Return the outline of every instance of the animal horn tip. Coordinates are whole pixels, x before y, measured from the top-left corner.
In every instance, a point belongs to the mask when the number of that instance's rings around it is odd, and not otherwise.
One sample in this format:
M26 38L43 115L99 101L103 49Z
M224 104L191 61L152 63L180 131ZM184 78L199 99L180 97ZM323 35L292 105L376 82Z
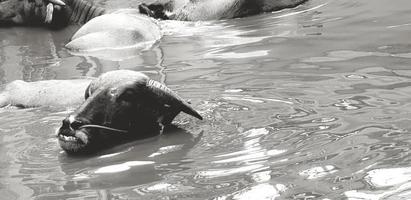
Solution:
M67 5L61 0L49 0L50 2L57 5L63 6Z
M201 120L203 120L203 117L190 106L188 102L184 101L183 99L174 92L168 88L164 85L154 80L150 79L149 81L148 79L147 85L150 90L151 91L157 94L157 96L168 96L166 97L173 100L171 101L178 102L179 106L181 106L181 110L187 114L188 114L197 118ZM158 94L160 93L161 95Z
M197 117L199 120L203 120L203 117L197 113L196 119Z
M189 107L188 106L189 110L183 111L186 112L188 114L193 116L200 120L203 120L203 117L196 111Z

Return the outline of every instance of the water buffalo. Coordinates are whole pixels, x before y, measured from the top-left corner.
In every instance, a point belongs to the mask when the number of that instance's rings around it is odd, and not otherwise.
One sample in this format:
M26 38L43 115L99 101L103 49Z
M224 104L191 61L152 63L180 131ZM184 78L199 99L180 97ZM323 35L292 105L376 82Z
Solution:
M95 6L87 1L81 0L0 0L0 26L22 25L27 26L47 25L51 27L63 27L71 23L78 23L83 24L95 17L103 14L106 12L103 8Z
M157 2L150 4L146 4L142 3L139 7L140 12L155 18L188 21L198 21L226 19L244 17L254 15L265 12L270 12L282 9L295 7L303 3L308 0L158 0Z
M153 20L147 16L141 15L137 9L121 9L109 12L84 0L53 0L5 0L0 2L0 26L9 26L13 25L30 26L38 26L45 25L54 28L61 28L71 23L83 25L76 33L66 47L74 52L78 52L91 55L102 53L99 51L109 51L115 49L144 49L149 47L162 37L159 26Z
M76 53L88 55L109 55L111 51L116 51L120 49L142 50L150 47L162 37L160 29L156 22L152 18L192 21L225 19L230 18L242 17L297 6L307 0L159 0L158 2L150 4L141 3L136 9L122 9L110 12L84 0L2 0L0 3L0 26L13 25L46 25L50 27L58 28L66 26L71 23L85 24L71 39L72 41L65 46Z
M164 85L156 81L150 79L145 75L138 72L127 70L118 70L105 73L98 78L92 81L85 92L86 101L73 113L64 120L57 134L60 145L67 153L75 153L92 152L101 148L114 145L119 142L128 141L131 139L139 139L159 134L161 129L161 125L168 125L182 111L199 119L203 119L196 111L179 96Z
M201 115L197 112L177 94L162 84L151 79L142 73L128 70L117 70L104 73L95 79L61 80L49 80L33 82L25 82L20 80L14 81L6 85L0 94L0 106L12 105L24 107L47 106L75 106L81 104L76 111L63 120L62 125L58 130L57 135L61 147L68 153L88 153L126 141L158 135L162 126L169 125L181 111L202 120Z
M225 19L242 17L294 7L303 3L308 0L158 0L157 2L149 4L141 3L138 9L140 13L148 15L155 18L166 19L190 21L209 20ZM83 24L95 17L109 13L104 9L84 0L2 0L0 3L0 25L48 25L54 27L61 27L65 26L69 23L78 23Z

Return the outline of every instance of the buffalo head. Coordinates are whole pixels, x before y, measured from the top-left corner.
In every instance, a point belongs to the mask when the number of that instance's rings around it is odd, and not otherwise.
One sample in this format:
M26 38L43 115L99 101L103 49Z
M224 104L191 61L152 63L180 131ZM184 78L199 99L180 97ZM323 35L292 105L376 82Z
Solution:
M99 149L133 139L139 139L157 135L161 132L162 125L166 125L170 123L179 112L181 111L201 119L203 118L195 111L175 93L160 83L150 79L142 73L125 70L121 70L105 73L91 83L86 91L86 100L75 112L64 119L62 124L57 134L60 145L67 153L77 153L92 152Z

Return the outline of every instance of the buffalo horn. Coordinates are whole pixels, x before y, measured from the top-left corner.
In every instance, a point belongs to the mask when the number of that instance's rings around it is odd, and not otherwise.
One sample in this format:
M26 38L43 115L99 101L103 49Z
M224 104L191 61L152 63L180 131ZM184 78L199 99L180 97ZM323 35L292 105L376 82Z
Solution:
M50 0L48 1L56 5L65 6L66 4L61 0Z
M164 85L158 82L153 80L149 80L147 83L147 86L151 92L155 94L156 96L161 98L169 102L176 102L183 112L184 112L197 118L201 120L203 119L201 115L196 111L177 94L170 89Z
M46 12L45 23L51 23L53 18L53 11L54 7L52 3L50 3L47 5Z

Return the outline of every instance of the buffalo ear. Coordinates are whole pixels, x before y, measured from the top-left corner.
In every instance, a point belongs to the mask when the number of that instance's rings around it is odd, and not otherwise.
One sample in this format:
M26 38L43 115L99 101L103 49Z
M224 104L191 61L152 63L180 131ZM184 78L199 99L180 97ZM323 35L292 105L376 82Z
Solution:
M90 93L91 82L87 87L85 91L84 97L86 98L84 99L88 99L89 95L90 97L91 91Z
M158 99L158 102L160 102L165 105L157 105L160 106L168 106L173 110L177 110L178 112L182 111L201 120L203 119L201 115L196 111L184 100L176 93L164 85L156 81L152 80L148 80L146 84L146 86L148 91L153 97ZM167 120L168 121L171 119Z

